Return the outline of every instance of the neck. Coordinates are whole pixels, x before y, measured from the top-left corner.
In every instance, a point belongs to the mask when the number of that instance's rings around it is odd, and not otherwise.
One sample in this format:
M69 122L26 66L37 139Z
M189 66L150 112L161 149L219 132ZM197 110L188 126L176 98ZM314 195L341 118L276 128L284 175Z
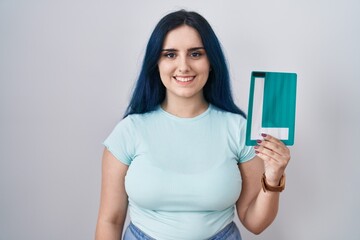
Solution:
M188 101L184 100L180 101L169 101L166 97L165 99L161 105L162 108L167 112L173 115L183 118L190 118L195 117L201 114L207 110L209 104L203 99L200 101L194 101L189 99Z

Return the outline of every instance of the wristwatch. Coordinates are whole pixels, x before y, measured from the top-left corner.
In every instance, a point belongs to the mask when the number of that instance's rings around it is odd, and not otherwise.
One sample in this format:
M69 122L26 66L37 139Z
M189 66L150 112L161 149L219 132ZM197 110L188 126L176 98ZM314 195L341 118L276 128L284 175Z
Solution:
M264 172L261 179L262 187L264 192L268 191L273 192L282 192L285 188L285 174L283 174L279 182L279 185L277 186L272 186L268 184L266 180L266 176Z

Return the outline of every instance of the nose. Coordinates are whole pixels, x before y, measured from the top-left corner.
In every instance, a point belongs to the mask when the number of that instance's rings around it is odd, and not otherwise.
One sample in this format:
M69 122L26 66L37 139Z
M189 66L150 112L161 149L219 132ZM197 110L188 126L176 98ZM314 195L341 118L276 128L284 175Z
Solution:
M182 56L184 57L179 57L178 60L179 60L178 65L178 71L181 73L185 73L189 72L191 68L190 67L188 60L186 56Z

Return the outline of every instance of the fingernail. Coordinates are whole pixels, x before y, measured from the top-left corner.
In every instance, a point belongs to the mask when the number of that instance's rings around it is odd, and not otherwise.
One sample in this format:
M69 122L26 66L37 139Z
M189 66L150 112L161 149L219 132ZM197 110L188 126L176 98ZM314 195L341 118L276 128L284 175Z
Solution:
M260 140L255 141L258 143L259 143L263 142Z
M268 135L264 133L261 134L262 137L266 137Z
M258 149L260 147L258 146L254 146L254 149Z
M255 151L255 154L258 154L259 152L260 151Z

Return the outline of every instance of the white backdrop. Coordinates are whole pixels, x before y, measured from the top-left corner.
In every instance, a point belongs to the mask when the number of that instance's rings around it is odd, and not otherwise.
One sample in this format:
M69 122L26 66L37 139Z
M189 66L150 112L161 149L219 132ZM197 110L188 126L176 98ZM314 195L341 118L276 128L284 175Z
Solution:
M360 115L360 81L358 71L360 67L360 0L309 0L297 1L273 0L234 1L184 0L151 1L79 0L0 0L0 240L34 239L38 240L93 239L99 202L102 142L122 116L140 67L147 40L157 21L168 12L182 8L198 11L210 22L222 43L229 63L236 103L247 112L250 71L255 70L298 72L298 88L295 144L292 148L292 159L287 171L288 175L286 191L281 194L281 209L273 225L258 237L241 228L244 240L259 239L300 240L359 239L360 165L358 146Z

